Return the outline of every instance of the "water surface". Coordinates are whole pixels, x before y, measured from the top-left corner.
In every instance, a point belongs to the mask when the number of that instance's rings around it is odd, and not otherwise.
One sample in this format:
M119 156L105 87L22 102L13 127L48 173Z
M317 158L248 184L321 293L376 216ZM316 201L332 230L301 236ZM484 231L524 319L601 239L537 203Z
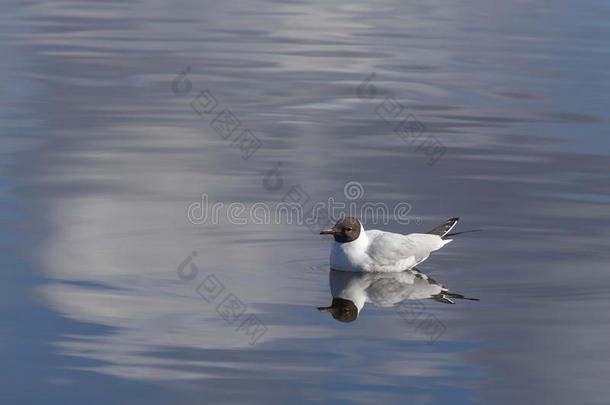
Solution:
M609 258L610 144L607 140L609 11L607 2L415 2L377 1L364 4L349 2L163 2L151 0L125 3L31 2L6 6L2 18L1 162L2 326L2 398L11 403L253 403L324 402L351 403L606 403L608 395ZM385 225L364 217L364 226L399 232L425 232L449 217L460 216L459 230L482 228L483 232L462 235L421 265L421 271L456 292L482 300L448 305L427 299L423 312L438 319L446 329L435 342L392 308L367 305L356 322L342 323L315 309L331 302L327 264L330 241L316 234L317 227L285 223L231 223L225 216L215 223L192 224L186 209L206 195L210 203L274 206L298 190L310 203L329 200L410 205L409 225L390 217ZM227 108L260 143L255 153L214 130L212 119ZM416 123L410 131L442 149L423 147L394 130L403 118ZM213 112L198 114L191 103L206 89L217 104ZM216 306L227 297L236 297L240 319L225 319ZM266 332L254 340L241 325L244 319L258 319ZM350 201L343 191L349 181L359 182L364 194ZM386 122L388 107L400 105L400 115Z

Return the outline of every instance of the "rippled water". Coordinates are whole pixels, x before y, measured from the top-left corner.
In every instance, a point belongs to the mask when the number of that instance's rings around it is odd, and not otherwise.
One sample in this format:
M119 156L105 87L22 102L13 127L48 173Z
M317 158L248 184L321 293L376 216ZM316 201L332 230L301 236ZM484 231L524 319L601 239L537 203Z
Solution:
M177 2L148 1L124 3L34 1L4 6L2 29L1 159L2 343L2 403L259 403L320 402L353 403L607 403L610 356L606 344L609 328L610 147L607 120L609 86L608 3L594 0L579 3L452 1L404 2ZM271 207L295 194L311 203L329 201L408 204L408 224L390 215L384 225L366 217L363 225L399 232L427 231L453 215L462 218L457 230L480 228L483 232L461 235L419 267L422 272L455 292L480 299L449 304L427 299L404 310L367 303L355 322L344 323L316 310L332 302L327 264L330 241L316 234L317 226L227 219L230 203L249 210L258 202ZM225 204L218 221L190 222L185 212L205 194L209 203ZM240 123L239 138L211 121L227 108ZM349 201L343 189L350 180L360 185L359 194ZM414 316L438 321L435 338ZM217 306L229 297L233 316ZM405 118L407 132L394 129Z

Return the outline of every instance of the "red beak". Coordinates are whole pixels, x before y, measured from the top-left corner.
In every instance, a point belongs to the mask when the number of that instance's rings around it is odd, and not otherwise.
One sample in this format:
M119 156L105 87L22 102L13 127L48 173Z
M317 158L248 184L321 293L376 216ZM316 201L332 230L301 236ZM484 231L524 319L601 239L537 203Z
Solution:
M320 235L333 234L335 233L333 229L327 229L322 231L321 230Z

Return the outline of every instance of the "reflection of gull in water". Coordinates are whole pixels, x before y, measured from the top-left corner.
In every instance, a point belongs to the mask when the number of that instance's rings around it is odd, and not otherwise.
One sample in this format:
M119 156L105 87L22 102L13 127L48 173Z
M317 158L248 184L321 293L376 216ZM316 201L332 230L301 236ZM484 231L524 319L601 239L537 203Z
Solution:
M448 289L414 268L403 272L383 273L359 273L335 270L331 270L329 276L330 287L333 300L329 307L319 307L318 310L331 313L336 320L344 322L351 322L355 320L366 302L371 302L377 306L390 307L404 300L432 299L439 302L450 304L455 303L451 298L479 301L473 298L467 298L462 295L449 292Z

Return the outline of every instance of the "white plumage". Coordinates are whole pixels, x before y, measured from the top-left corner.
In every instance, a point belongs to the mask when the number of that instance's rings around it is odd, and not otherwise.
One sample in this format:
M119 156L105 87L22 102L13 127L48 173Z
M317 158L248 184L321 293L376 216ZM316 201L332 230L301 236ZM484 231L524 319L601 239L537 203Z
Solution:
M323 231L323 233L334 233L336 240L331 249L330 258L330 268L337 270L363 272L398 272L412 268L428 258L431 253L439 249L452 240L450 239L443 239L441 235L416 233L406 235L378 230L365 231L360 222L354 218L349 218L350 223L339 221L332 230ZM349 240L349 231L358 236L354 240ZM348 241L336 241L341 238L340 231ZM359 229L359 233L352 231L352 229Z

